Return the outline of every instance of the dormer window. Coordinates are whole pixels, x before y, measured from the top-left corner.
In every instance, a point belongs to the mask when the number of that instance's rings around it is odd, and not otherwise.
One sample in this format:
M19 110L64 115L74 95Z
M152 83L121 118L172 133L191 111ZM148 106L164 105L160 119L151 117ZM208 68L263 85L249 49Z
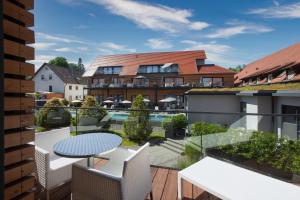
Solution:
M164 64L159 64L145 65L141 65L139 66L138 73L142 74L151 73L177 73L178 71L178 64L168 63Z
M121 72L122 68L122 66L109 66L105 67L99 67L96 72L95 74L119 74Z
M271 82L273 78L273 74L268 74L267 82L270 83Z
M287 72L287 79L289 80L293 79L295 75L295 71L293 69L289 69Z

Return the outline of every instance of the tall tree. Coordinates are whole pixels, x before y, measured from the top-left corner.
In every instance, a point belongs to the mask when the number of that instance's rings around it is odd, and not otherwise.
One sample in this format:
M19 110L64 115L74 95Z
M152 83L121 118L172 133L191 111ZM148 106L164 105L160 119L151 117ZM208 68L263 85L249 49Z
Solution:
M66 58L62 57L57 57L49 61L49 64L51 64L64 67L68 68L69 66L69 64Z

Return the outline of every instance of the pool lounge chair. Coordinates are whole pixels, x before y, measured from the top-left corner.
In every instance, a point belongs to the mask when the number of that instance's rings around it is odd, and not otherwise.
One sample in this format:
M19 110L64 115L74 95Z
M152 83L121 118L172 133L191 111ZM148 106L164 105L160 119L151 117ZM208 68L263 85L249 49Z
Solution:
M109 162L99 169L93 169L75 165L73 165L72 195L72 200L94 200L98 199L113 200L139 200L144 199L150 192L150 197L152 200L152 192L151 173L149 161L149 143L146 143L145 145L136 151L132 150L118 150L111 153Z

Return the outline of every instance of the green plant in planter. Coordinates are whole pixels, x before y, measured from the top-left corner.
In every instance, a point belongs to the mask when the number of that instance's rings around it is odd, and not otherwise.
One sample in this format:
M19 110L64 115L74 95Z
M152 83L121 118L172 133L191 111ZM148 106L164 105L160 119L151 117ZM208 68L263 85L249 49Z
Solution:
M152 128L150 122L150 113L147 109L147 106L142 95L138 95L134 100L131 107L131 110L127 119L124 121L123 126L124 131L129 138L133 140L142 141L148 138L152 131ZM141 111L134 111L136 110L143 110Z
M188 124L186 116L183 114L178 114L180 115L176 115L171 118L171 120L173 128L178 130L180 129L184 129L186 128Z
M69 126L71 121L71 115L69 111L60 107L64 107L60 100L56 98L53 98L47 102L39 111L36 118L36 122L37 126L43 127L46 128L54 128L58 127Z
M69 101L65 99L62 99L61 102L64 106L68 106L69 105Z
M94 123L99 123L107 114L107 111L99 105L93 96L86 96L84 101L83 102L78 114L79 123L85 123L86 120L87 122L88 123L93 123L92 125L96 125L98 124L94 124L92 121L97 121ZM89 125L91 124L80 124L83 125Z
M227 130L226 128L221 126L221 125L210 123L208 123L200 121L201 122L194 123L192 126L192 136L197 136L211 134L215 133L219 133L226 132Z

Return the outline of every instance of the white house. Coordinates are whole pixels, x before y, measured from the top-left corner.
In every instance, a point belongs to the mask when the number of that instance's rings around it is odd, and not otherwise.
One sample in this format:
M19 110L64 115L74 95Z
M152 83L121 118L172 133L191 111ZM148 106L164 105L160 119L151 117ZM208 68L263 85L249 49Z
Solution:
M82 78L82 74L76 71L71 70L68 68L63 67L49 64L45 62L37 71L34 76L35 86L35 92L50 92L55 93L62 94L64 98L70 101L75 100L82 100L86 94L86 90L83 89L88 87L85 82Z
M287 136L292 139L300 139L300 90L275 90L271 91L269 90L247 91L203 91L191 90L186 93L186 110L192 112L188 114L189 123L193 123L199 121L203 121L220 124L228 126L242 127L251 130L257 130L277 133L279 137L282 136ZM298 116L283 116L280 114L298 114Z

